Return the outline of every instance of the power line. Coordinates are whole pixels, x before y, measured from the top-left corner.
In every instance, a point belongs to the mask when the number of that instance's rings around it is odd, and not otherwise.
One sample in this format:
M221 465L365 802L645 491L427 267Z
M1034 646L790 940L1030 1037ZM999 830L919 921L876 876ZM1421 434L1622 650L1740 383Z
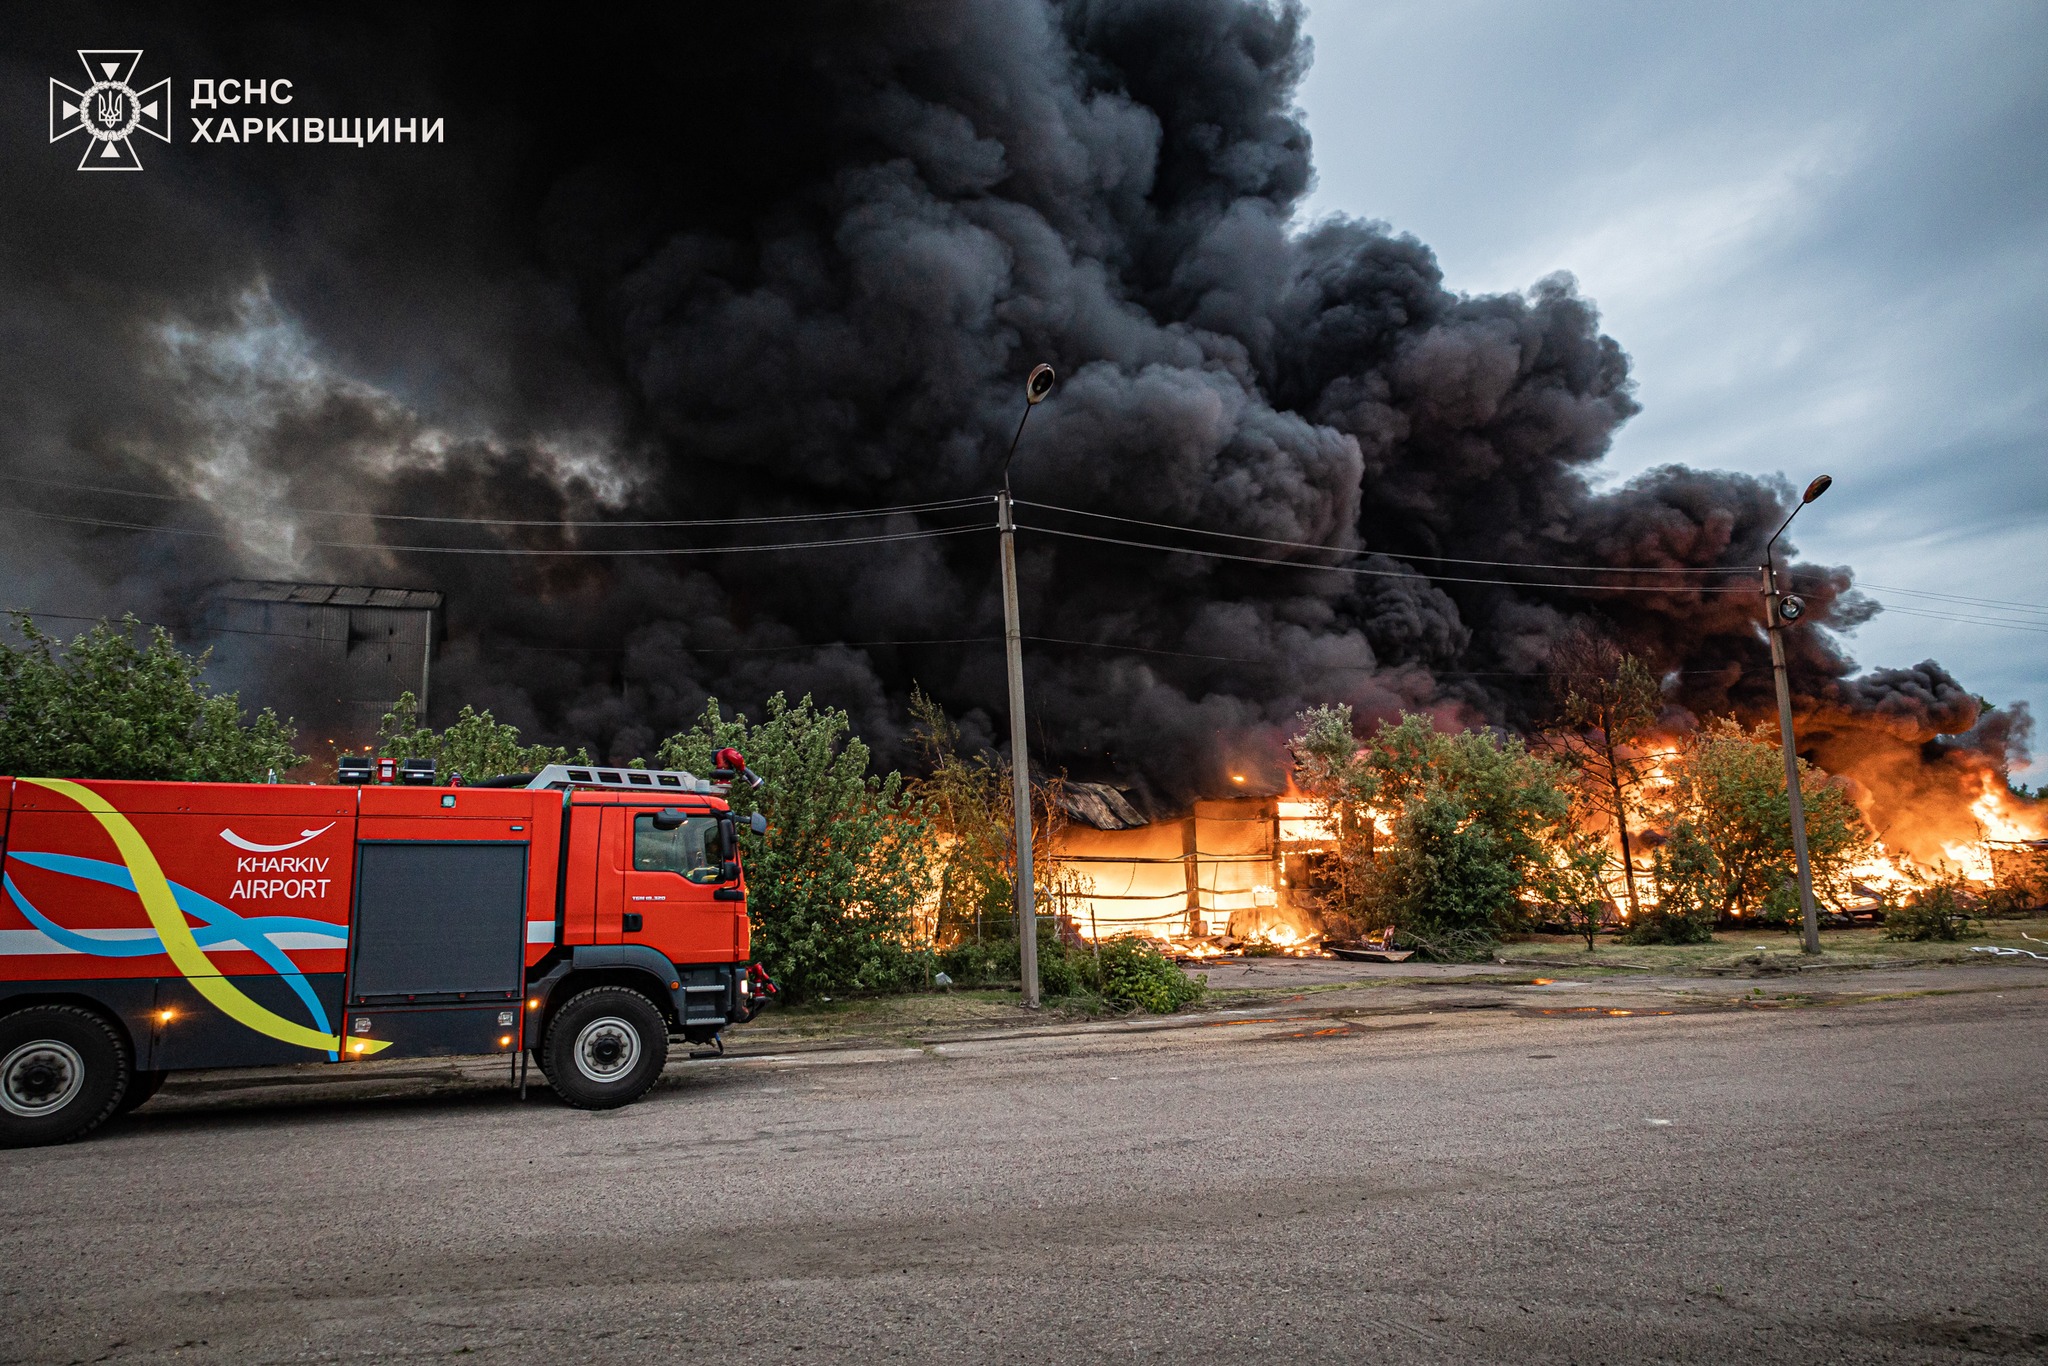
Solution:
M864 640L857 641L833 640L770 646L730 647L702 647L687 645L679 647L684 654L740 654L777 653L838 647L853 648L869 648L1001 643L1001 636ZM500 647L549 652L623 655L628 647L552 647L505 641L493 642Z
M267 514L281 512L299 516L354 517L372 520L503 527L608 528L632 529L731 526L852 519L955 509L989 502L982 495L872 509L748 517L681 520L639 520L495 519L312 508L266 504L240 505ZM238 506L193 496L76 483L18 475L0 474L0 481L108 495L203 506L211 508Z
M1002 636L813 641L771 646L717 647L686 645L679 647L686 654L749 654L780 653L832 648L879 648L1001 643ZM1022 637L1029 642L1220 662L1267 666L1289 662L1284 652L1261 657L1227 656L1110 642L1030 635ZM1421 667L1439 676L1522 678L1541 678L1540 671L1482 671L1424 665L1413 662L1377 663L1366 665L1317 664L1316 669L1331 672L1377 672L1382 670ZM629 646L563 646L494 639L490 648L566 654L618 656L628 653ZM187 635L201 637L225 634L332 643L344 642L345 637L218 626L198 626ZM19 613L33 618L119 624L116 618L27 609L6 609L7 614ZM1724 674L1724 669L1676 671L1686 677ZM137 620L138 626L167 629L160 623Z
M822 641L770 646L726 647L682 646L685 654L730 654L775 653L839 647L867 648L1000 643L1001 636ZM187 636L202 637L225 634L344 644L347 637L203 625L190 629ZM498 639L491 641L491 647L539 652L596 655L624 655L629 646L550 646ZM38 609L5 609L4 615L19 614L33 618L90 622L120 625L120 620L103 614L96 616L45 611ZM171 630L161 623L137 620L137 626ZM283 606L327 606L323 604L277 604Z
M1946 594L1868 583L1858 583L1855 587L1883 592L1896 593L1907 596L1962 603L1977 606L2006 608L2038 613L2048 613L2048 606L2001 600Z
M1027 641L1203 660L1258 665L1271 665L1287 662L1288 656L1278 653L1264 657L1241 657L1179 651L1115 643L1026 635ZM1412 662L1396 662L1365 665L1317 664L1313 668L1333 672L1378 672L1384 670L1419 667L1439 676L1472 677L1492 677L1533 679L1546 676L1540 671L1479 671L1448 667L1439 668ZM1683 676L1707 676L1724 674L1726 669L1675 671Z
M1281 567L1300 571L1337 573L1365 577L1420 580L1425 583L1446 582L1533 588L1559 588L1591 593L1626 592L1671 594L1683 592L1756 594L1756 587L1725 587L1693 584L1661 586L1539 582L1505 579L1424 574L1415 570L1375 570L1351 566L1306 564L1302 562L1185 547L1162 545L1035 526L1023 527L1018 528L1054 536L1136 548Z
M832 539L706 547L627 548L623 549L573 548L464 547L314 540L304 541L307 546L332 549L375 550L395 553L473 555L539 558L627 558L788 551L814 548L856 546L925 539L988 530L987 525L978 525ZM0 504L0 511L71 524L228 540L226 533L193 528L169 527L59 514Z
M1386 554L1391 558L1480 566L1609 573L1664 574L1724 574L1761 572L1753 566L1705 567L1642 567L1556 564L1470 559L1440 555L1393 553L1364 548L1348 548L1206 529L1075 509L1017 499L1017 505L1159 529L1344 555Z
M2048 634L2048 624L2022 624L2017 622L1959 615L1880 603L1887 612L1941 621L1980 625L2036 633Z

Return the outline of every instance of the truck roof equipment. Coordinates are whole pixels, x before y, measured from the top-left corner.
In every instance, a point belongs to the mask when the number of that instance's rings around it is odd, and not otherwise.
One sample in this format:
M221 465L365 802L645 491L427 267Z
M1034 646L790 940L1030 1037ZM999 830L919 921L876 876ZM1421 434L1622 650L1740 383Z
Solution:
M728 789L724 783L713 783L681 770L599 767L584 765L550 764L522 785L529 790L568 790L573 788L680 793L723 796Z

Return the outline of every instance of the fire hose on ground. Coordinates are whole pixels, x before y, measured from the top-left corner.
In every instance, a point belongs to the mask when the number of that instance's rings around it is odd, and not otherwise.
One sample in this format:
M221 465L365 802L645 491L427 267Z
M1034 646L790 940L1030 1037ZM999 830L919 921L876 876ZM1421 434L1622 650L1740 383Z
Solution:
M1971 952L1988 954L1998 958L2022 956L2039 961L2048 961L2048 955L2016 947L1994 946L1972 946ZM2032 942L2043 943L2048 941L2039 940L2021 931L2021 937Z

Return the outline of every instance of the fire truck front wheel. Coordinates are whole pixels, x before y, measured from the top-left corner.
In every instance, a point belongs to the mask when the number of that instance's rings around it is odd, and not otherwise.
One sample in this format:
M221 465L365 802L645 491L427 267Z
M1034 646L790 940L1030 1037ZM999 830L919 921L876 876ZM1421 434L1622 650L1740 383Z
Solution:
M129 1045L118 1029L98 1014L75 1006L45 1005L26 1008L0 1018L0 1147L13 1148L63 1143L81 1137L114 1115L133 1078Z
M646 997L628 987L600 986L578 993L553 1014L542 1049L542 1068L552 1088L566 1103L581 1109L610 1109L633 1102L651 1088L667 1062L668 1024L658 1008Z

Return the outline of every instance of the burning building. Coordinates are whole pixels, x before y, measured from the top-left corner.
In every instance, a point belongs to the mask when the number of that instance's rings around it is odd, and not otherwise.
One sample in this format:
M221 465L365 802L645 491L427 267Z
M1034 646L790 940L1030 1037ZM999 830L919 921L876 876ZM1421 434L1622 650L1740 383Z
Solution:
M1180 817L1148 822L1119 798L1115 808L1095 797L1101 784L1067 784L1062 794L1068 818L1054 856L1061 866L1080 874L1080 889L1061 909L1089 939L1132 933L1174 942L1255 942L1282 948L1312 945L1320 936L1312 905L1305 895L1317 858L1331 846L1311 803L1277 797L1246 797L1199 801Z

